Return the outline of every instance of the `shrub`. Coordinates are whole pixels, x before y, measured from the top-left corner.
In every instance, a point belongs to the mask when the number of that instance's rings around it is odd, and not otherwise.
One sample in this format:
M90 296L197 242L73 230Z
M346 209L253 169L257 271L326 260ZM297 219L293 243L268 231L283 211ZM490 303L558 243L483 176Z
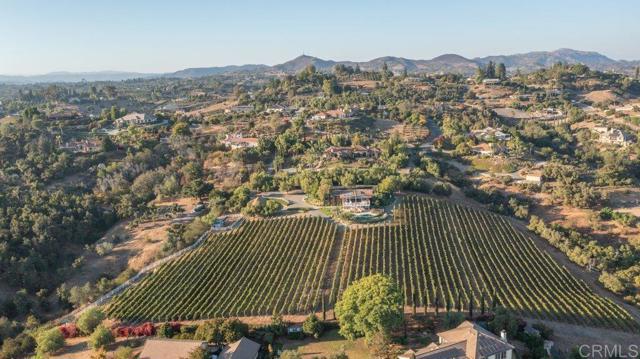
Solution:
M320 337L323 331L323 324L318 318L315 314L310 314L305 320L302 326L303 332L307 335L313 336L316 339Z
M55 352L62 348L65 344L65 340L62 334L58 328L50 328L52 329L45 330L39 333L36 340L36 348L38 357L43 357L47 355Z
M102 325L98 325L94 331L91 335L88 341L90 347L94 349L104 348L106 346L114 342L115 338L109 329Z
M93 332L96 327L103 321L105 317L103 312L97 308L90 308L80 315L78 319L76 324L79 329L85 334L89 334Z

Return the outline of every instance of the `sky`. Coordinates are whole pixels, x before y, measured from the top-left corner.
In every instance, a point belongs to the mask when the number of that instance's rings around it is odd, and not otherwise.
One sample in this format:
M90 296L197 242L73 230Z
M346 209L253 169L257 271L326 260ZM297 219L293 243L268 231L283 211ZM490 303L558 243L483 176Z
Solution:
M266 1L254 0L183 0L179 1L149 0L0 0L0 74L13 75L41 74L56 71L129 71L150 73L171 72L186 68L255 63L272 65L284 62L304 53L325 59L363 61L382 56L399 56L414 59L429 59L445 53L456 53L468 58L568 48L600 52L614 59L640 60L640 26L636 17L640 10L640 0L601 1L583 0L480 1L462 0L385 1L381 0Z

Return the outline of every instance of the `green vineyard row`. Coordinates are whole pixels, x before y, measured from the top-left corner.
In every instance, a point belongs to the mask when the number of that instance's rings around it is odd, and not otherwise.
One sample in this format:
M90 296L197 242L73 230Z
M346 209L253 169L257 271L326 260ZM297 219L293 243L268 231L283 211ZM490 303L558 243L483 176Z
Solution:
M538 248L530 237L514 229L504 218L490 213L424 197L409 196L395 209L393 223L349 229L342 233L333 222L319 217L289 218L250 221L237 229L212 236L199 248L164 265L112 301L107 313L113 318L129 320L187 320L234 316L269 315L273 313L303 314L331 307L350 282L374 273L383 273L394 277L404 291L405 304L409 306L432 306L438 302L440 307L482 308L494 301L524 316L571 323L636 331L640 327L625 310L610 300L599 296Z

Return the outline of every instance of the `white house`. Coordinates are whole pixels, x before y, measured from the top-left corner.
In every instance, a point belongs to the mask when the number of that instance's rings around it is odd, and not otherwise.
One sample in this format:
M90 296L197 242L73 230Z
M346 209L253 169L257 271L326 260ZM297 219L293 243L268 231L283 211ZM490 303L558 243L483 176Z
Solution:
M257 147L259 142L258 138L248 137L243 137L243 135L239 133L235 134L227 134L222 142L224 144L232 149L245 148Z
M503 330L500 336L497 336L476 324L469 321L465 321L454 329L444 332L438 333L438 343L432 343L426 347L415 350L409 350L397 358L402 359L459 359L463 358L472 359L513 359L513 354L514 346L508 343L506 332Z
M486 128L478 130L472 130L469 135L483 141L487 141L493 138L499 141L508 141L511 139L511 135L507 133L503 132L501 128L486 127Z
M102 145L100 140L94 139L84 139L82 140L71 140L60 144L59 149L73 152L74 153L78 153L85 154L92 153L100 151Z
M500 83L502 81L498 78L485 78L487 79L483 79L482 82L485 85L496 85Z
M630 142L624 132L618 129L600 126L598 127L594 127L594 131L600 135L598 140L600 143L611 144L619 145L625 147L630 144Z
M373 196L373 191L370 189L357 189L339 195L342 205L343 209L350 211L356 212L360 212L369 210L371 205L371 200Z
M115 120L115 124L119 127L129 126L136 125L143 125L150 124L156 122L156 118L152 116L147 115L143 113L133 112L135 113L130 113Z

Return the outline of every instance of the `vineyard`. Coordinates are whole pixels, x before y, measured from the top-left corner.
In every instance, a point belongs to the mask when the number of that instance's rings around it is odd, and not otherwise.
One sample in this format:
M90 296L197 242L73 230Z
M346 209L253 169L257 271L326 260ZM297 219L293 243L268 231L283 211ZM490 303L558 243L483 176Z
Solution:
M307 312L317 307L321 300L321 284L329 263L329 258L337 233L337 225L319 217L308 217L250 221L237 229L214 236L199 248L163 266L115 299L109 309L110 315L116 318L125 318L131 320L182 320L228 316L248 316L261 314Z
M516 230L502 217L486 212L423 197L407 197L395 213L396 223L382 226L371 226L351 230L346 233L331 294L332 301L352 281L373 273L383 273L393 276L404 290L406 305L425 306L438 302L441 307L468 310L470 302L477 312L482 306L488 307L494 301L525 316L593 326L600 326L637 331L638 325L628 313L616 304L593 293L583 282L578 280L546 254L537 249L531 238Z
M525 316L571 323L636 331L639 326L626 311L608 299L598 296L545 253L539 251L529 236L516 230L501 216L429 198L409 196L394 210L394 223L348 229L343 233L333 222L317 217L276 219L251 221L232 231L212 236L198 249L163 266L115 299L108 309L111 317L132 320L178 320L233 316L269 315L275 312L286 314L303 314L326 307L330 308L350 282L373 273L385 273L395 278L403 289L406 305L420 307L437 305L443 310L480 310L499 304Z

